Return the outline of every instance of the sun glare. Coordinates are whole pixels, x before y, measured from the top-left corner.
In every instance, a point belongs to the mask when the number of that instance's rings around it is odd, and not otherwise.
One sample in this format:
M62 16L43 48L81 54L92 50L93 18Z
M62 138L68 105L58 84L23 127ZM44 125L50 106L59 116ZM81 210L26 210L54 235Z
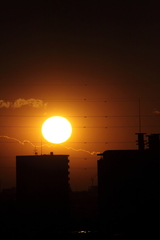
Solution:
M43 123L42 128L42 134L45 139L50 142L53 143L57 144L65 142L71 135L72 133L72 127L69 121L66 119L62 117L58 116L54 116L54 117L49 118Z

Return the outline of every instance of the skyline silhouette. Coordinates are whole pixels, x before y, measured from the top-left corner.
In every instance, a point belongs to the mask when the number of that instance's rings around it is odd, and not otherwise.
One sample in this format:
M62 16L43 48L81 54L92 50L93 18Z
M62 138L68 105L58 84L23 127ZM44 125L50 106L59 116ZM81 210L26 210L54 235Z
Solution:
M110 238L120 237L141 235L146 236L156 236L158 232L158 224L157 217L159 216L160 180L159 170L160 168L160 134L156 134L146 135L149 141L145 142L145 133L137 133L137 149L113 150L107 150L102 153L97 154L97 168L98 182L97 186L92 185L87 191L73 191L70 186L70 164L69 155L58 155L53 153L41 155L30 155L16 156L16 180L17 184L16 189L4 189L0 195L1 213L3 221L2 226L2 232L6 237L10 230L16 234L22 234L26 233L30 235L34 233L37 236L49 234L53 236L61 234L70 235L78 234L83 232L98 237L104 234ZM92 184L94 179L92 177Z

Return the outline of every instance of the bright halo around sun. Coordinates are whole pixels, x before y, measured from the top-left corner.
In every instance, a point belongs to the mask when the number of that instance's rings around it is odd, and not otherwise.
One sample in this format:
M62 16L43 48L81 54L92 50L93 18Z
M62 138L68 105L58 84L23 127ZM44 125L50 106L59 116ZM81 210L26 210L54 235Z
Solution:
M71 136L72 132L72 127L70 123L67 119L63 117L56 116L54 117L49 118L43 123L42 128L42 134L45 139L49 142L59 144L57 143L62 143L64 142Z
M54 117L49 118L43 123L42 128L42 134L45 139L50 142L53 143L57 144L65 142L71 135L72 133L72 127L69 121L66 119L62 117L58 116L54 116Z

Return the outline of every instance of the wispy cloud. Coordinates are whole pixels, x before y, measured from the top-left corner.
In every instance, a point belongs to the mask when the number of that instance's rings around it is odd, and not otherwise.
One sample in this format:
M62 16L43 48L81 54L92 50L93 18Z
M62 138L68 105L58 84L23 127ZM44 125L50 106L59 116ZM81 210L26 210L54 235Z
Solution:
M33 99L35 98L26 99L20 98L18 99L13 102L8 101L0 100L0 108L20 108L24 106L28 106L27 105L34 108L45 108L47 105L47 103L42 101L43 100L37 99Z
M160 114L160 110L159 112L156 108L153 110L153 114Z
M26 140L20 141L19 139L12 137L4 135L0 135L0 138L5 138L9 140L12 140L22 145L24 145L28 143L29 144L35 148L36 151L36 148L40 148L44 147L44 146L49 148L52 147L57 147L57 144L52 144L54 143L48 144L44 144L44 143L40 145L36 145L31 142L32 141ZM84 152L89 154L92 155L96 154L96 155L100 153L101 152L94 152L96 151L91 152L87 150L83 149L76 149L72 147L68 147L62 144L58 144L60 145L66 149L75 151L80 152Z

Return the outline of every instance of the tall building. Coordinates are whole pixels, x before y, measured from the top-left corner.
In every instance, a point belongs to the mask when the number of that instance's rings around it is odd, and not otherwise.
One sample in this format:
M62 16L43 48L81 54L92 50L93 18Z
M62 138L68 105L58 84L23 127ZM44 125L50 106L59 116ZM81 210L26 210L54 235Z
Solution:
M51 155L43 155L21 156L16 156L16 169L17 191L17 203L20 209L24 212L35 213L39 215L45 214L48 219L48 215L52 216L55 219L59 218L59 219L67 217L69 208L69 194L70 190L69 179L69 162L68 155L54 155L51 151Z
M145 149L145 147L142 132L138 136L138 150L108 150L99 155L102 157L98 160L98 193L99 201L100 219L104 219L100 222L103 227L108 225L112 228L136 228L136 226L141 227L141 223L145 224L145 227L149 228L154 223L155 225L155 216L159 216L160 211L159 207L160 195L160 141L159 134L152 134L148 137L149 141L148 144L149 148Z

